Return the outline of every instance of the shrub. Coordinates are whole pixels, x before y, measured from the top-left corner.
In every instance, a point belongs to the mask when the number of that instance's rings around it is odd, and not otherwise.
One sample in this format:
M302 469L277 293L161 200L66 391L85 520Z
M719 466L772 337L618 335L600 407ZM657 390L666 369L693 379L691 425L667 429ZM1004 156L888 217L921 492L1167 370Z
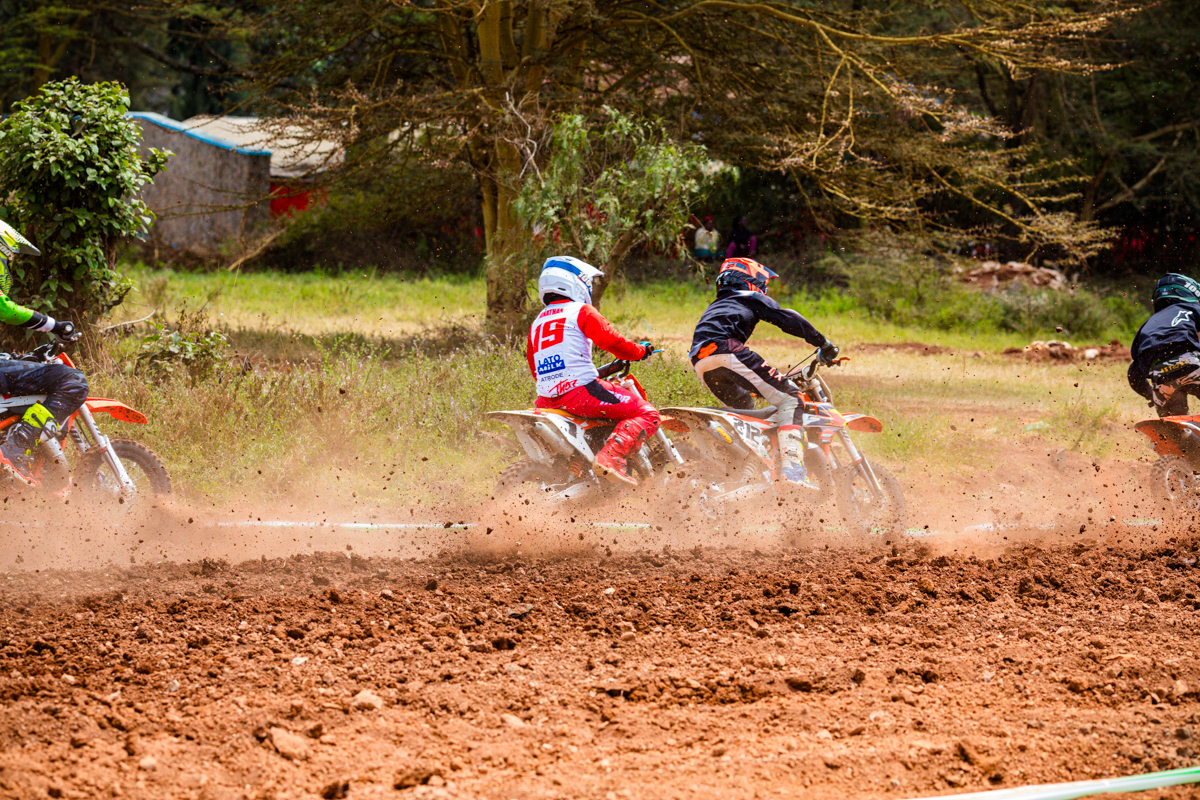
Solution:
M154 332L144 337L134 362L136 373L147 377L153 382L160 383L181 371L194 381L207 379L224 358L228 340L224 334L216 330L184 332L180 330L169 331L164 323L154 323Z
M120 83L82 84L74 79L43 85L35 96L15 104L12 115L0 122L0 214L43 250L41 258L16 261L14 272L19 284L15 299L53 316L72 319L85 327L122 302L131 285L114 269L117 244L126 237L144 235L153 219L136 193L163 167L169 154L153 150L145 161L138 152L141 131L126 115L130 98Z
M852 255L841 262L849 283L849 297L871 316L897 324L951 331L1006 331L1037 338L1072 338L1095 339L1109 335L1113 329L1132 332L1145 315L1137 304L1118 296L1104 296L1082 287L1066 291L1027 288L1017 284L998 292L983 292L965 287L954 278L947 262L920 256L909 256L896 251L880 250L872 260Z
M1002 329L1033 336L1095 338L1104 336L1108 330L1123 323L1107 306L1104 299L1092 292L1081 288L1068 292L1044 290L1024 290L1018 286L1010 291L993 295L1000 315L999 324Z
M894 253L885 253L882 265L855 258L847 261L845 269L849 277L849 293L859 306L873 316L899 325L912 325L943 330L994 330L999 320L998 310L992 297L969 291L957 284L950 274L947 264L924 257L909 257Z

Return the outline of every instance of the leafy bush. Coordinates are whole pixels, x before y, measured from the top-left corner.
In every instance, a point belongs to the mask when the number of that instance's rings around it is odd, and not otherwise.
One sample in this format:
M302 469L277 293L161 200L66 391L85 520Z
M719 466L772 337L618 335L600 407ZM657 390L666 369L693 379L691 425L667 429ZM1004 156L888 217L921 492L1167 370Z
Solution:
M117 244L127 237L144 235L153 220L137 194L141 187L163 167L169 154L153 150L145 161L138 152L141 131L128 116L129 95L119 83L82 84L72 79L43 85L35 96L15 104L12 115L0 122L0 215L21 231L43 251L41 258L17 260L13 270L17 280L16 299L38 310L88 326L123 300L131 285L114 269Z
M214 330L185 332L168 330L164 323L155 323L153 332L143 338L134 362L135 372L155 382L160 383L181 371L194 381L207 379L224 359L229 340L223 333Z
M546 255L566 251L604 269L606 275L598 280L591 294L598 306L609 282L619 276L621 264L632 247L647 242L669 251L674 247L687 220L689 208L709 189L718 173L730 171L713 163L703 145L673 141L662 124L642 122L624 113L605 108L602 121L590 120L581 114L567 114L556 118L549 146L550 155L540 170L526 179L514 207L528 229L547 233L535 239Z
M992 299L999 311L999 325L1002 329L1035 336L1100 338L1112 327L1123 323L1110 310L1103 299L1094 293L1082 288L1069 292L1043 290L1029 291L1017 287L1010 291L993 295Z
M924 257L912 257L884 251L871 260L853 255L841 262L849 283L849 297L871 316L897 324L951 331L1006 331L1039 338L1102 338L1114 330L1132 332L1144 317L1144 312L1137 304L1118 296L1103 296L1082 286L1069 291L1027 288L1017 283L999 292L983 292L965 287L954 278L948 263Z
M880 265L857 259L847 261L846 268L849 278L849 294L859 306L873 316L896 324L926 327L942 330L987 330L999 327L999 314L994 302L986 296L962 288L951 277L947 264L926 258L891 255Z

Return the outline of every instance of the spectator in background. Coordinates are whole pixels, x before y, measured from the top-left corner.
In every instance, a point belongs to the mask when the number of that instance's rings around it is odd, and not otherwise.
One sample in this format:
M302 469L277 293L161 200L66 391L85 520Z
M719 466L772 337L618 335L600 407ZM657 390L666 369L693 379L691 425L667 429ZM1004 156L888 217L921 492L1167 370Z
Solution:
M748 228L747 219L744 215L736 218L732 223L729 241L725 253L725 258L751 257L755 256L757 251L757 239Z
M719 249L720 236L714 225L714 220L712 216L705 216L702 227L696 229L694 244L695 242L694 254L696 258L703 260L710 260L718 258L720 254Z

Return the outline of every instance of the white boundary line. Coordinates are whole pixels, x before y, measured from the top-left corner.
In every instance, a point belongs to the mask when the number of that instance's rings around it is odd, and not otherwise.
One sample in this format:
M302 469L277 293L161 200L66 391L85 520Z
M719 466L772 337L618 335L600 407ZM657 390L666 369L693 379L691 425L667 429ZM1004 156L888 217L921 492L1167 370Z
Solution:
M480 526L483 523L453 523L449 525L442 523L369 523L347 522L313 522L282 520L274 520L250 521L241 520L216 523L216 527L266 527L289 528L335 528L369 530L398 529L419 530L463 530ZM647 523L589 522L566 523L567 524L588 527L643 529L652 527Z
M1200 783L1200 766L1118 778L1054 784L1034 785L1007 789L939 796L936 800L1070 800L1095 794L1136 792L1192 783Z

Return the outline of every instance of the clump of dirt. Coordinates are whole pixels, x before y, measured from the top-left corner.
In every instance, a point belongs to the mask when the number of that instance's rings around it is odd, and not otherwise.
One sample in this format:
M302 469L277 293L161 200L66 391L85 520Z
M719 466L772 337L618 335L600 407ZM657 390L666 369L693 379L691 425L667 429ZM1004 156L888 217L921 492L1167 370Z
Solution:
M1109 344L1084 347L1076 347L1067 342L1058 340L1042 341L1035 341L1021 348L1008 348L1003 351L1004 355L1020 357L1025 360L1052 363L1077 363L1083 361L1096 363L1107 362L1128 362L1130 358L1130 349L1114 338Z
M961 267L956 268L960 281L972 288L993 291L1018 284L1031 288L1044 288L1061 291L1069 289L1069 283L1065 275L1056 269L1034 266L1027 263L1014 261L1003 263L992 261L985 261L978 267L968 271Z

